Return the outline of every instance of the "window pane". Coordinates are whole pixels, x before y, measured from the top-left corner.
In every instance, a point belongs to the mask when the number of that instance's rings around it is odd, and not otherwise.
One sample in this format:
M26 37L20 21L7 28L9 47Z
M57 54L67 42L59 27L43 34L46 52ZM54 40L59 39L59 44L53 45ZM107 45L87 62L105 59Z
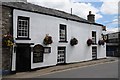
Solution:
M27 36L27 33L25 33L25 36Z
M21 36L20 30L18 33L19 36Z

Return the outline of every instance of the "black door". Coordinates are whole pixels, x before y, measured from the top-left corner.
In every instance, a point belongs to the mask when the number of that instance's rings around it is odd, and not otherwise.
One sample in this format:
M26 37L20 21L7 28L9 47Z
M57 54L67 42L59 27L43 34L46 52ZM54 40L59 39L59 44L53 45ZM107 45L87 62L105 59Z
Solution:
M16 70L17 72L28 71L31 69L31 56L30 45L17 45L16 52Z

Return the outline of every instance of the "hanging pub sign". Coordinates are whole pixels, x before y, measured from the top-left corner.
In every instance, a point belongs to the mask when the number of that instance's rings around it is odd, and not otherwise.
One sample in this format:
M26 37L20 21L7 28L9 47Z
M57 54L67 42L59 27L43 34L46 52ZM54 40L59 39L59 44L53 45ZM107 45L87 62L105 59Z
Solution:
M108 40L108 35L102 35L104 41L107 42Z
M33 63L43 62L43 51L44 49L42 45L38 44L34 46L33 49Z

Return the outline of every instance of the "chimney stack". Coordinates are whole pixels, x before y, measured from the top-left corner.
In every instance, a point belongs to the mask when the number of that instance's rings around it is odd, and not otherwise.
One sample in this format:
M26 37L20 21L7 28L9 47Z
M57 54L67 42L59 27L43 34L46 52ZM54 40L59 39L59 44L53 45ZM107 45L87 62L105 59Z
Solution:
M91 22L95 23L95 15L90 13L92 12L90 11L89 10L89 15L87 16L87 20Z

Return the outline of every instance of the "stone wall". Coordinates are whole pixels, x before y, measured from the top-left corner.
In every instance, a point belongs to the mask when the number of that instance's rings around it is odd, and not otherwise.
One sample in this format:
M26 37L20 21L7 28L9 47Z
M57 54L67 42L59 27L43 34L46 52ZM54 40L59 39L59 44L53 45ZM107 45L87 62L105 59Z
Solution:
M0 72L2 68L2 7L0 2Z
M4 35L8 33L10 33L12 36L12 9L8 7L2 6L2 35ZM2 47L2 66L3 72L5 70L6 72L6 70L10 71L11 67L11 61L12 51L11 53L12 49L8 48L6 48Z

